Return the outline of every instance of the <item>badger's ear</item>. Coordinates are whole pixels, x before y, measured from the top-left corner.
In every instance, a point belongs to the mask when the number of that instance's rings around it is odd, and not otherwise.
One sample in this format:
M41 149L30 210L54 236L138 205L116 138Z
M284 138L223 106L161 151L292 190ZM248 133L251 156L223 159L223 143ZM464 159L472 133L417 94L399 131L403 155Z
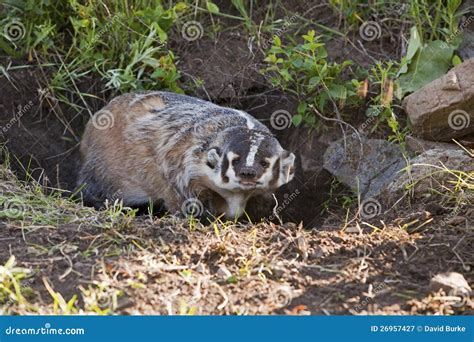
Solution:
M214 169L221 159L221 153L219 148L215 147L209 150L207 154L207 164L210 168Z
M281 186L289 182L293 179L295 167L294 168L295 155L292 153L285 150L281 154L280 173L279 177L278 186Z

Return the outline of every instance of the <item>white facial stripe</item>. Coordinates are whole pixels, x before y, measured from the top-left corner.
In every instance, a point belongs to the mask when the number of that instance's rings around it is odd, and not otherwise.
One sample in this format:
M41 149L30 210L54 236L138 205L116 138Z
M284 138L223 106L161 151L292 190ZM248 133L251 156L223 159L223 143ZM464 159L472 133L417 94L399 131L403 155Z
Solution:
M279 179L278 183L278 187L282 186L290 181L294 178L294 173L290 175L290 167L294 167L294 162L295 158L294 154L290 154L287 158L282 158L281 163Z
M260 134L256 134L254 139L251 140L251 144L249 152L246 159L246 166L251 166L254 164L256 153L257 153L261 143L263 141L264 137L264 136Z
M229 162L229 167L228 167L225 175L228 177L231 184L234 182L238 182L238 180L235 171L233 167L232 162L235 158L239 157L239 156L231 151L227 153L227 157Z
M262 175L259 180L262 184L263 187L268 187L273 177L273 169L275 164L278 159L278 156L273 156L275 157L267 158L269 165L265 171Z
M250 119L248 114L242 111L237 111L239 115L240 116L246 119L247 126L249 129L253 129L255 127L255 123Z

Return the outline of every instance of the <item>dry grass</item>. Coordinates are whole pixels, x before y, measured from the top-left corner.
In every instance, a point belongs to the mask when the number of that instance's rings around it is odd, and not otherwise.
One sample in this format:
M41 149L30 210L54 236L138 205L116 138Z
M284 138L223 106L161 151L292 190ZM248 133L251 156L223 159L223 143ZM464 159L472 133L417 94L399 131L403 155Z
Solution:
M276 225L269 223L250 225L227 222L204 226L199 223L170 217L159 218L146 216L134 217L134 212L116 206L99 212L56 195L45 195L38 185L20 183L8 170L3 170L1 183L3 205L15 199L24 204L21 214L16 211L3 211L0 256L0 299L3 313L14 314L40 313L45 314L343 314L473 314L472 302L468 301L461 306L441 294L429 294L427 287L430 278L436 273L448 270L460 271L471 283L474 279L472 253L474 238L471 223L473 214L463 210L454 215L434 216L421 210L393 219L382 217L369 223L356 220L344 228L342 222L328 222L318 230L306 230L295 224Z

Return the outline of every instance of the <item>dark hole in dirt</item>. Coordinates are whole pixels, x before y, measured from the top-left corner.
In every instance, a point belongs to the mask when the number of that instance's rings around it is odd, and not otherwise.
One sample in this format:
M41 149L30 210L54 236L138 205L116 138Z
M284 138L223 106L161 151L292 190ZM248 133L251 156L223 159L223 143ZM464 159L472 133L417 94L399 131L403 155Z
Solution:
M28 175L51 187L74 191L79 165L79 143L84 127L90 116L118 94L102 91L102 80L89 77L77 85L78 91L100 97L79 98L76 93L67 94L67 105L56 100L55 95L44 90L52 75L44 74L44 70L36 67L20 69L11 72L11 83L1 78L0 124L4 126L13 122L1 138L12 155L12 168L22 180ZM298 105L297 100L274 89L260 72L265 57L259 49L255 54L249 50L247 37L239 31L231 32L225 31L212 38L206 37L191 43L183 41L180 32L173 32L169 38L169 46L180 57L179 66L182 76L180 85L187 93L222 105L245 110L270 127L270 114L283 109L294 114ZM285 206L279 215L283 221L303 222L305 227L313 227L322 223L330 194L347 189L334 188L332 176L322 168L324 151L328 144L313 138L315 133L303 128L292 128L281 130L271 128L283 147L297 154L295 178L291 183L279 189L276 195L279 206ZM350 58L358 65L368 67L371 63L364 52L347 42L345 38L334 36L326 42L329 59L340 62ZM296 1L288 1L285 5L309 16L317 16L319 24L331 26L337 25L339 19L330 8L322 5L311 7ZM402 54L390 40L382 40L378 43L369 42L367 47L377 56L397 56ZM269 216L275 203L262 203L256 200L250 202L247 209L252 217ZM232 13L239 14L230 1L217 1L218 5ZM262 7L254 12L255 20L266 15L267 4L262 2ZM311 169L304 171L302 156L310 156ZM24 107L31 102L32 106L17 119L18 106ZM240 24L233 19L222 19L230 26ZM342 134L336 129L331 134L334 141ZM364 120L364 115L352 115L357 120ZM203 80L203 86L196 86L196 79ZM17 65L29 64L24 61L16 61ZM285 17L284 12L277 14Z
M66 190L65 195L69 195L76 190L77 173L80 166L79 145L81 136L90 114L85 108L78 112L75 108L59 102L46 88L43 75L39 69L32 67L11 72L11 82L1 81L0 125L5 128L1 133L1 141L4 142L9 154L11 168L21 180L34 179L48 188ZM327 198L327 194L332 178L329 173L324 171L313 175L302 174L301 161L297 157L295 178L291 183L279 189L276 194L279 205L284 205L285 209L279 215L283 221L304 222L306 227L312 227L322 220L322 205ZM224 99L220 104L246 110L268 126L270 114L276 110L296 106L289 99L277 92L271 92L264 96L253 96L252 92L261 93L261 88L257 87L246 91L248 95L235 98ZM299 134L298 130L291 129L283 131L272 130L285 148L295 151L298 156L298 147L305 143L306 139L294 143ZM258 198L249 202L247 210L252 218L268 217L276 203L263 202ZM92 113L104 106L114 95L106 94L103 100L98 99L88 100L87 105ZM89 80L89 82L78 85L85 91L91 92L99 81ZM157 203L153 209L153 214L164 213L163 207ZM82 105L79 98L70 97L71 103ZM140 213L148 214L148 206L138 208ZM6 155L1 155L3 163Z

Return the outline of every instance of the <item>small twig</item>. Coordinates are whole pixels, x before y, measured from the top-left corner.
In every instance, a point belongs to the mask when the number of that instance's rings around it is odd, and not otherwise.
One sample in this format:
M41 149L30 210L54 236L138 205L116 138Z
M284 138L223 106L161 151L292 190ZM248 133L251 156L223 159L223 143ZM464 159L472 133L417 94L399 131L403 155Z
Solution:
M221 310L225 308L227 305L229 301L229 299L228 297L222 288L217 283L213 282L211 284L215 286L217 288L224 299L224 301L219 305L218 305L217 309Z
M275 206L273 208L273 213L275 217L279 220L280 225L284 225L283 224L282 220L277 212L277 210L279 206L278 200L277 199L275 195L275 194L272 193L273 198L275 202Z
M464 270L466 271L470 271L470 269L471 269L469 265L465 265L464 261L463 260L460 256L459 253L456 252L456 250L460 243L464 240L465 236L463 236L456 244L452 249L452 251L456 256L458 258L462 265Z

